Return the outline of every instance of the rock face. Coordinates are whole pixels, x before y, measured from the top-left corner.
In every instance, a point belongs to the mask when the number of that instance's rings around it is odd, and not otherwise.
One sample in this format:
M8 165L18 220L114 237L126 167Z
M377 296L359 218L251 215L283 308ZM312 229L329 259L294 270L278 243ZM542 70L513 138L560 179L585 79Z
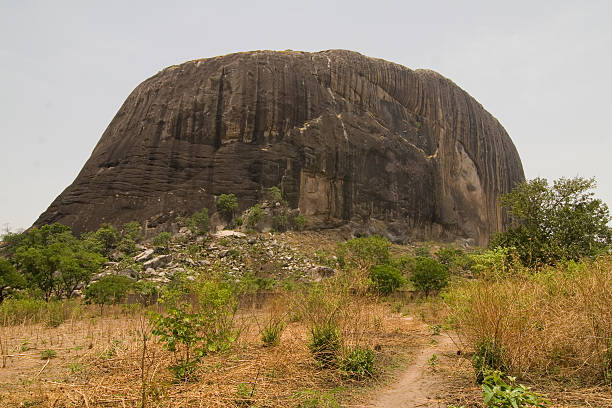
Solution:
M77 232L93 229L103 222L120 223L138 219L149 228L167 228L178 215L188 215L205 206L213 213L218 194L236 193L242 211L261 199L267 187L279 186L287 202L307 217L310 227L348 226L357 232L386 234L401 239L450 239L463 236L485 244L491 233L503 228L504 218L496 199L525 178L515 146L499 122L475 100L451 81L430 70L411 70L403 66L348 51L334 50L316 53L257 51L193 61L167 68L140 84L129 96L101 138L78 177L39 218L35 226L56 221L69 225Z

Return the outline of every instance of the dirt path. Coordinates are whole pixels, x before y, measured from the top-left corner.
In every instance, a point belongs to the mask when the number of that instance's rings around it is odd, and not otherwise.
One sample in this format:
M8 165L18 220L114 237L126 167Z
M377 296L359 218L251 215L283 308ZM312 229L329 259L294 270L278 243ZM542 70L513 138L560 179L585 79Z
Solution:
M430 360L435 353L438 362L445 354L454 353L457 348L448 334L442 334L434 337L437 343L428 346L417 351L413 360L407 368L393 384L380 390L366 407L387 408L446 408L445 404L437 401L436 394L443 385L444 377L434 368L439 363L430 364Z

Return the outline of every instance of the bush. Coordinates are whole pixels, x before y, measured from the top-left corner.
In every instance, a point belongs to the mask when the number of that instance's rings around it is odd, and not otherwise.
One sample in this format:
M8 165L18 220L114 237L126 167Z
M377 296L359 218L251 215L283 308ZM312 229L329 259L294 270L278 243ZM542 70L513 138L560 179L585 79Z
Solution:
M293 218L293 224L294 224L297 231L302 231L304 228L307 222L307 221L306 217L300 214Z
M153 240L153 244L156 248L161 249L165 251L169 251L169 245L172 239L172 235L168 232L160 232Z
M342 266L369 268L374 265L381 264L386 264L390 262L391 256L389 251L391 244L387 239L379 236L372 236L352 239L343 244L340 244L337 251L338 259Z
M274 186L267 189L267 197L269 201L273 203L280 202L282 201L282 193L280 189L278 187Z
M356 347L349 352L343 359L341 365L342 370L351 377L360 380L368 377L372 377L374 373L374 353L372 349L365 347Z
M549 186L547 180L539 178L520 184L511 192L501 197L501 205L508 210L511 216L512 224L505 232L496 235L491 241L491 247L499 246L513 248L524 265L531 266L545 264L553 264L561 260L577 260L585 256L593 256L601 253L612 244L612 230L608 226L610 217L607 205L599 199L595 199L591 191L596 185L595 180L577 177L570 179L562 178L555 181Z
M233 194L221 194L217 200L217 210L226 221L229 222L233 219L234 213L238 206L237 197Z
M124 301L128 291L134 283L134 280L124 276L110 275L102 278L98 281L91 284L84 292L86 302L101 305L108 305L120 303Z
M204 208L197 212L196 212L190 217L186 220L186 224L192 233L199 235L205 235L208 233L209 225L209 217L207 208Z
M119 243L116 248L121 252L126 255L132 255L136 254L137 251L136 242L132 239L128 237L124 237Z
M416 257L415 262L414 271L410 279L416 289L424 293L427 298L431 292L435 292L440 290L447 286L448 282L448 267L431 258L423 257Z
M370 277L373 283L373 287L380 295L385 296L389 295L405 283L405 279L396 267L389 265L376 265L370 269Z
M286 231L288 226L288 219L286 215L284 214L280 214L275 216L272 218L272 226L274 230L282 232L282 231Z
M311 340L308 346L316 361L324 368L334 368L337 364L337 358L341 348L341 337L339 329L336 325L330 323L320 326L316 326L311 329Z
M262 208L260 204L255 205L249 209L246 218L246 225L250 228L256 228L258 224L262 221L264 213Z
M121 232L123 239L128 239L135 242L140 242L142 239L142 228L141 224L137 221L133 221L126 223L122 226L122 230Z
M486 339L477 344L476 349L472 357L472 364L474 368L476 376L476 380L478 383L482 383L485 377L485 373L491 370L495 370L506 371L506 367L504 363L503 348L496 343L494 339Z

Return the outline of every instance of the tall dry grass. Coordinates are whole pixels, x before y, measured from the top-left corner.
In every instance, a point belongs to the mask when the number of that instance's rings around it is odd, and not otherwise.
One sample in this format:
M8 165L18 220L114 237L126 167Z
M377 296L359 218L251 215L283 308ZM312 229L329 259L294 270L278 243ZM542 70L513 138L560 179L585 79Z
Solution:
M575 381L585 384L610 382L612 373L612 256L606 255L594 261L586 261L535 271L513 268L505 277L497 275L497 279L485 279L463 282L451 289L446 297L461 340L467 346L475 351L480 344L493 342L502 349L503 362L510 374L532 379L544 376Z

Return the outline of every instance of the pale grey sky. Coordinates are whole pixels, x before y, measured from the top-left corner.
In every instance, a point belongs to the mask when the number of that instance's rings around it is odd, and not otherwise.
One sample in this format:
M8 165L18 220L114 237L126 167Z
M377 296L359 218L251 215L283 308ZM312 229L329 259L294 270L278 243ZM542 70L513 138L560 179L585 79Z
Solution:
M29 227L54 198L74 180L109 122L134 87L164 67L194 59L256 49L317 51L338 48L349 49L413 68L429 68L442 73L467 91L502 123L518 148L528 178L541 177L552 179L577 176L596 177L599 185L597 195L612 205L612 140L611 136L612 80L612 2L608 1L359 1L175 1L62 1L0 0L0 230L7 224L13 229Z

